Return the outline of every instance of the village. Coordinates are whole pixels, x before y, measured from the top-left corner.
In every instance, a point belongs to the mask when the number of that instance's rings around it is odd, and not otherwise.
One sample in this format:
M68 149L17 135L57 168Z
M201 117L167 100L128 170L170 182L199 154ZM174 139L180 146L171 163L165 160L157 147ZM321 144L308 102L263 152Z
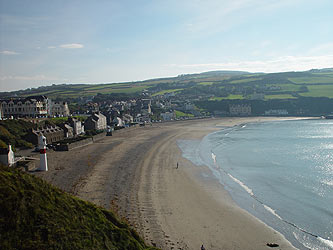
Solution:
M60 151L67 151L73 148L91 143L96 137L111 136L113 131L134 126L143 126L157 122L162 122L187 119L195 119L205 117L191 103L173 103L165 98L150 98L134 99L126 101L112 101L94 102L88 98L83 106L86 110L81 113L70 111L68 102L62 101L54 101L46 96L41 95L22 98L10 98L0 100L0 115L1 125L5 124L9 121L19 121L31 124L31 128L27 129L23 138L28 144L33 146L38 153L40 149L39 142L39 137L44 136L46 140L46 149L52 149ZM6 132L1 134L1 141L0 162L6 165L12 165L22 158L15 159L13 151L28 148L19 144L16 145L5 137ZM152 103L159 112L157 116L152 111Z

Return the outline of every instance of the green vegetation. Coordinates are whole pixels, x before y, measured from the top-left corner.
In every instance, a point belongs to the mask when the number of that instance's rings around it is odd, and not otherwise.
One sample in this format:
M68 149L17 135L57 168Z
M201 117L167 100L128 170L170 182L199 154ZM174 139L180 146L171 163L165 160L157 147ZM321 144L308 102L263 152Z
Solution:
M30 142L26 141L26 137L30 129L34 127L33 123L25 121L20 119L21 120L4 120L0 121L0 147L6 148L10 143L12 145L14 149L17 148L33 148L33 146Z
M211 107L216 102L224 102L223 111L228 112L227 102L243 103L247 103L252 100L251 96L260 100L260 96L265 96L265 101L272 102L272 108L277 109L281 108L288 109L289 114L292 114L291 110L295 111L294 115L311 115L312 108L305 109L304 98L309 97L315 98L319 97L323 99L312 99L316 101L313 105L320 106L319 104L326 103L326 98L333 98L333 68L296 72L264 73L255 73L231 71L215 71L196 74L180 75L176 77L153 79L144 81L107 84L80 84L72 85L68 84L56 85L6 93L0 93L0 97L15 96L24 96L46 94L49 98L68 101L71 109L77 113L85 112L87 110L84 104L88 101L103 103L133 99L154 97L168 93L176 93L175 97L167 98L176 103L181 102L193 102L204 103ZM255 110L263 113L267 107L267 103L256 103L252 108L253 114ZM285 103L290 103L297 99L297 111L294 106L289 106ZM158 119L159 113L164 112L160 109L153 118ZM215 109L211 109L212 112L221 110L221 107L216 106ZM202 106L198 105L198 109L208 110ZM277 102L283 99L285 102ZM143 90L147 90L143 95ZM264 104L264 108L259 106ZM320 113L316 109L315 113Z
M175 112L176 118L187 117L194 117L194 115L192 114L185 113L181 111L175 110Z
M184 89L165 89L167 90L163 90L156 93L151 96L153 96L162 95L168 93L179 92L183 90Z
M278 94L276 95L265 95L265 99L269 100L272 99L295 99L297 98L289 94Z
M308 77L297 77L289 78L287 79L297 84L310 84L325 83L329 83L333 84L333 75L332 77L326 76L312 76Z
M333 85L308 85L307 87L309 91L310 92L304 93L299 94L302 96L311 97L324 97L333 98Z
M0 240L2 249L134 249L157 249L155 248L146 246L138 234L125 223L118 220L113 212L109 211L70 195L52 186L39 178L11 168L0 166Z
M234 100L239 99L243 99L245 98L241 95L237 95L231 94L226 97L213 97L208 100L213 101L228 100Z
M270 87L276 87L280 89L274 90L270 90L275 92L278 91L278 92L285 91L292 91L296 92L301 90L300 89L302 86L294 84L268 84L265 86Z
M252 77L238 80L233 80L229 82L233 84L246 83L255 81L262 80L262 78L250 78Z
M49 121L53 124L57 125L62 123L67 122L69 117L56 117L47 119ZM72 116L75 118L81 121L84 121L88 118L85 116Z
M198 85L207 85L205 86L209 85L213 85L215 83L213 82L199 82Z

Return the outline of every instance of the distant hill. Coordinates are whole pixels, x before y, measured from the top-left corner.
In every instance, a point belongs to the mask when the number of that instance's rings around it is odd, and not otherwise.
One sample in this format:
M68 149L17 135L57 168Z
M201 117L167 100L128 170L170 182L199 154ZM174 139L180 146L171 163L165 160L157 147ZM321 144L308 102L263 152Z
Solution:
M11 168L0 166L0 239L1 249L120 249L157 249L152 247L148 247L138 235L135 231L130 228L127 224L118 220L112 212L96 206L93 204L72 196L52 186L39 178Z
M202 98L228 99L229 98L251 99L253 94L258 93L263 93L266 99L288 99L304 97L324 97L333 98L333 68L325 69L313 69L308 71L298 72L258 73L252 73L241 71L213 71L194 74L186 74L175 77L151 79L144 81L118 83L96 84L55 84L51 86L46 86L11 92L0 92L0 98L13 97L24 97L34 95L45 95L53 99L69 100L75 103L79 99L92 97L98 95L106 95L134 97L139 95L144 91L152 95L158 95L172 92L187 99L195 97L200 92Z

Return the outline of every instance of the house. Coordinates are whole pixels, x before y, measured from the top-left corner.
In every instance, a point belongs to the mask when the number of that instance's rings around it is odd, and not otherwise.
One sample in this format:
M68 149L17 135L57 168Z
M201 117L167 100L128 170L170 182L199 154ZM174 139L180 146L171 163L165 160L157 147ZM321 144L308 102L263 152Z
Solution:
M229 112L231 116L247 116L251 115L251 105L245 104L231 104L229 107Z
M102 113L98 112L93 114L86 120L84 124L85 128L85 130L106 130L107 126L107 123L106 118Z
M64 138L72 138L74 135L74 131L73 127L72 127L69 125L65 123L64 124L60 124L59 127L61 127L63 129L64 133Z
M142 99L141 102L141 112L145 115L151 114L151 99Z
M288 111L284 109L279 109L273 110L275 109L271 109L266 111L265 110L265 115L272 116L283 116L288 115Z
M150 123L151 121L151 119L148 115L144 115L138 114L136 118L135 116L134 122L141 123Z
M118 117L115 117L112 122L115 127L123 127L124 125L124 123L122 119Z
M0 148L0 163L4 165L9 166L13 165L15 161L14 152L12 150L11 145L9 145L8 148Z
M129 124L133 123L133 117L131 115L127 114L126 114L124 115L123 116L123 121L125 124Z
M165 112L160 114L163 120L165 121L169 121L175 118L175 116L174 112Z
M67 102L55 102L51 100L49 100L49 115L53 117L65 117L70 115L70 113Z
M48 144L54 143L55 142L60 141L64 139L64 133L63 129L57 126L51 126L42 128L35 129L31 129L28 134L26 139L35 145L38 145L38 138L41 134L46 137L46 140Z
M87 112L91 114L98 112L99 112L99 105L98 103L90 102L89 102L86 104L87 108Z
M69 117L68 120L69 125L73 128L73 135L76 136L77 136L84 133L84 127L81 122L81 121L73 117Z
M48 115L49 105L49 101L47 97L42 95L43 96L32 96L25 98L14 98L4 99L0 100L0 104L3 112L3 117L7 117L8 118L13 116L14 117L45 117Z

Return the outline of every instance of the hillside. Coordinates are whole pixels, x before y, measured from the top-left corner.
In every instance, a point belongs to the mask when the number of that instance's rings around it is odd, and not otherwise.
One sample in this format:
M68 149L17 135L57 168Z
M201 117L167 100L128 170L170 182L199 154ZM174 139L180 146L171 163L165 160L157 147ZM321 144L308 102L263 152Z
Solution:
M0 240L2 249L156 249L147 246L134 230L133 230L125 223L118 220L112 212L101 208L72 196L54 187L42 180L38 178L11 168L0 166Z
M46 95L52 99L73 100L87 98L98 95L127 96L138 96L144 91L154 96L175 92L178 96L191 97L201 94L208 100L243 99L255 99L257 94L263 94L264 100L279 99L291 99L303 97L322 97L333 98L333 68L328 69L317 69L308 71L300 72L262 73L253 73L238 71L214 71L197 74L192 74L180 75L176 77L154 79L143 81L119 83L97 84L55 84L51 86L46 86L11 92L0 92L0 98L4 98L10 96L19 96L23 97L33 95Z
M43 86L36 88L31 88L24 90L9 92L0 92L0 98L4 98L9 96L14 97L12 96L22 97L34 95L46 95L51 98L58 98L63 99L85 97L93 96L99 94L114 94L133 95L140 94L143 90L151 88L161 84L186 83L190 81L194 81L199 82L208 80L212 80L216 81L226 79L232 76L245 74L248 72L234 71L215 71L209 72L198 74L181 75L177 77L161 78L147 80L134 82L115 83L95 84L54 84L51 86Z
M32 148L34 144L32 144L26 140L26 137L30 128L31 130L34 126L34 124L30 122L22 120L2 120L4 121L0 121L0 148L7 148L7 145L11 144L13 147L13 149L17 148L21 148L23 149L28 148Z

